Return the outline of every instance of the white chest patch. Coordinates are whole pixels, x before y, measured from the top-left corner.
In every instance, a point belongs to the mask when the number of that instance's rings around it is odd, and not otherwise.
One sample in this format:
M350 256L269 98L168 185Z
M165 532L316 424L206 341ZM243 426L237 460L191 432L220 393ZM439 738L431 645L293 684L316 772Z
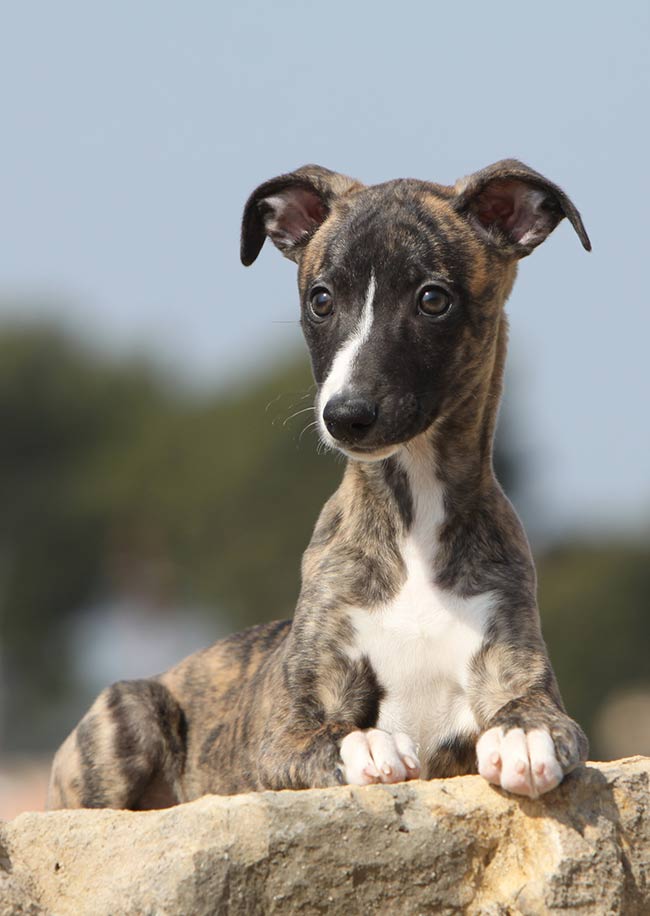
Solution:
M397 596L383 607L370 609L354 608L349 612L356 632L353 651L354 657L367 656L385 693L381 705L377 727L390 733L403 732L419 745L421 762L442 742L466 734L478 733L478 727L467 698L467 690L470 661L482 644L495 602L495 595L489 592L466 599L435 585L433 563L435 551L436 516L441 517L443 500L431 491L425 500L416 501L416 520L401 549L408 576Z

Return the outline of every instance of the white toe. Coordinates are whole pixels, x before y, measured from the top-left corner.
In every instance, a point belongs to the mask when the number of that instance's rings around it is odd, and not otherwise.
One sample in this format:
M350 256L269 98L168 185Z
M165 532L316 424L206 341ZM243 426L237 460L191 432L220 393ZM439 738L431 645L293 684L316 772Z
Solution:
M348 734L341 742L340 755L344 766L343 773L346 783L353 785L365 785L379 781L379 774L372 759L366 733L359 731L355 731Z
M532 778L536 795L540 795L554 788L561 782L563 775L561 766L556 756L554 744L549 732L544 729L535 729L527 734L527 740Z
M502 788L514 793L529 796L534 795L526 737L523 729L515 728L505 733L501 743L502 764L501 783Z
M398 751L394 737L387 733L378 729L371 729L368 733L368 739L373 760L378 771L382 782L391 783L405 780L407 771Z
M494 727L485 732L479 739L477 743L477 750L478 768L480 775L495 785L501 785L501 768L502 764L501 755L501 742L503 735L503 730L499 727Z
M415 779L419 777L421 768L416 745L409 736L404 733L395 733L394 739L401 758L405 765L407 773L406 779Z

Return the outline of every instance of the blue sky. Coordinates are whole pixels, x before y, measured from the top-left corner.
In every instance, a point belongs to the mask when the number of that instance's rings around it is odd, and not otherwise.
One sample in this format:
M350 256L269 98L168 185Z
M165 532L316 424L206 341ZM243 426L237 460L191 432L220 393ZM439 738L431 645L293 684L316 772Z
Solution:
M55 316L110 347L151 352L200 383L244 377L283 349L300 347L294 267L268 246L250 271L238 264L238 232L243 201L258 182L311 160L370 182L408 176L450 182L502 157L519 157L564 187L581 211L595 250L588 256L566 222L524 263L509 305L511 343L508 399L517 445L530 460L531 505L540 530L648 529L650 462L647 290L649 175L650 4L563 4L387 2L269 3L59 2L5 4L0 31L0 299L4 316Z

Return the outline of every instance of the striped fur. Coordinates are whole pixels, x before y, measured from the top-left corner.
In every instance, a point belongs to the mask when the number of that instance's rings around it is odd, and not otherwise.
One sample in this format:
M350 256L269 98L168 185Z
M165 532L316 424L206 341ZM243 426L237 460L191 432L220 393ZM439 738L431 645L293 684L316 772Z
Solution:
M225 639L183 661L157 679L118 683L104 691L55 756L49 795L49 807L153 807L181 802L208 793L334 785L349 779L390 781L400 775L442 776L477 771L476 739L483 733L490 756L529 745L554 758L560 776L587 756L583 731L566 715L540 630L533 562L522 526L492 473L492 443L503 378L508 326L503 307L515 280L517 265L566 215L586 248L590 246L577 210L560 189L523 165L509 159L449 187L408 179L371 187L313 165L266 182L248 199L242 226L242 261L252 264L267 237L298 264L302 322L319 391L318 416L333 392L360 392L378 405L378 415L360 442L347 444L325 437L350 456L340 487L323 508L302 563L302 588L293 620L263 625ZM392 754L419 746L420 761L384 770L362 757L384 741L379 731L396 734ZM447 289L453 306L442 320L418 312L418 291L429 282ZM335 304L332 315L318 321L309 307L313 287L327 287ZM344 738L358 760L341 759Z

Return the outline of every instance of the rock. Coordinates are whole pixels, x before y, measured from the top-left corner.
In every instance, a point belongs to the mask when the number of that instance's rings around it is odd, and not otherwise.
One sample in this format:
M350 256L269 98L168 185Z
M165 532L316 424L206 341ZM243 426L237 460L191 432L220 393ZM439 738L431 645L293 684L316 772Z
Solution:
M0 826L0 915L113 916L124 914L203 916L209 914L440 914L463 913L491 916L564 912L587 914L650 914L650 758L634 757L610 763L589 764L570 775L556 791L540 801L518 800L472 776L391 786L258 793L233 797L210 796L172 809L140 813L108 810L28 813Z

